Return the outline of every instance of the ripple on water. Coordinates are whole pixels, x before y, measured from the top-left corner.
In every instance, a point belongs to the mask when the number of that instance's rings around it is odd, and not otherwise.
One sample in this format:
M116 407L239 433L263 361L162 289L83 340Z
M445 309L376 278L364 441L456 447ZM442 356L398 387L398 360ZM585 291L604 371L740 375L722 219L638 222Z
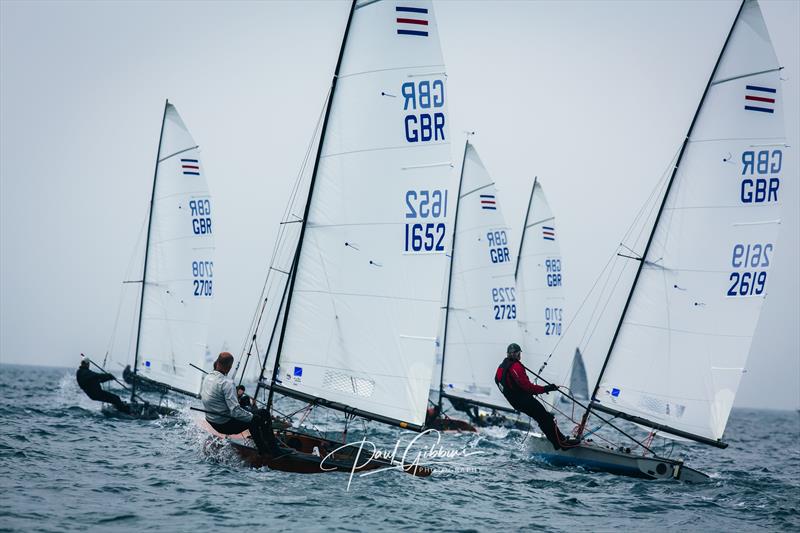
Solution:
M796 419L777 412L734 410L728 430L732 447L722 451L691 445L676 445L675 452L695 467L712 473L713 482L701 485L667 482L650 482L543 465L530 458L526 448L527 432L493 428L476 435L444 435L441 445L483 452L464 460L477 471L438 473L426 480L394 472L353 478L350 492L346 491L348 475L298 475L247 468L232 448L196 429L185 402L179 417L148 422L109 419L101 414L99 406L81 394L74 382L74 370L3 367L0 373L0 416L5 429L0 436L0 526L18 530L152 529L207 530L211 522L218 528L378 531L438 529L460 531L511 530L536 526L546 531L574 531L577 517L592 524L590 530L800 530L800 457L797 432L786 432L785 427L799 427ZM399 433L394 429L371 424L370 438L392 444ZM508 502L522 502L531 513L503 513L498 511ZM773 444L759 447L766 435ZM337 428L331 421L324 427Z

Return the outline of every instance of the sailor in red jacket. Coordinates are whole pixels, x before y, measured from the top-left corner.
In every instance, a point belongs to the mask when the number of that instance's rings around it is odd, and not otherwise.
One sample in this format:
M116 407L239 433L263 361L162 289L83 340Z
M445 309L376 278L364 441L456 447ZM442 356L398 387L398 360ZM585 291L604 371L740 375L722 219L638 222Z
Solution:
M537 395L558 390L558 385L551 384L544 387L530 382L525 369L520 362L521 356L521 349L518 344L513 343L508 346L507 356L496 371L495 382L510 404L517 410L528 415L536 421L544 434L557 450L573 447L579 443L577 439L568 438L560 432L554 416L546 410L542 404L533 397Z

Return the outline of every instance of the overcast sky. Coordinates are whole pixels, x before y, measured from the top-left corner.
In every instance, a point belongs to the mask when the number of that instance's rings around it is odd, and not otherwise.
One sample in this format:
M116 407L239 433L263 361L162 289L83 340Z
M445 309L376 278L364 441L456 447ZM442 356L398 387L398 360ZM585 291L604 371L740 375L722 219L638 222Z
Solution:
M135 285L121 290L121 280L136 278L142 255L135 247L146 217L164 98L175 104L201 148L215 204L216 259L215 308L209 346L217 352L225 343L236 352L243 341L262 285L279 220L329 86L347 14L348 2L12 2L0 1L0 362L69 366L77 364L79 351L101 356L109 343L121 297L125 304L118 339L130 334ZM479 2L435 1L448 77L449 113L455 159L462 150L460 131L475 130L474 143L499 188L505 212L518 240L532 178L538 174L556 214L566 271L568 310L576 308L679 147L736 12L739 2ZM736 405L785 408L800 407L800 339L798 137L800 1L766 2L761 6L783 70L783 86L788 142L780 191L785 194L782 232L767 299ZM588 356L589 374L596 374L601 360Z

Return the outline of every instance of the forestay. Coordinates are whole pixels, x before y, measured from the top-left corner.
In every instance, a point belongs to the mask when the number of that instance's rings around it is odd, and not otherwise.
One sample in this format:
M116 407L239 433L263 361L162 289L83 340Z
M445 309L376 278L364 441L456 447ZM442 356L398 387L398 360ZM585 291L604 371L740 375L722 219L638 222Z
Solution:
M198 147L173 105L166 104L161 144L156 171L142 302L140 336L137 360L137 372L142 376L190 394L199 394L202 376L190 363L202 368L205 358L209 317L214 291L212 204Z
M441 288L445 273L450 217L455 204L446 104L446 76L431 2L393 2L358 1L351 20L313 186L279 356L278 382L288 394L309 395L351 407L397 423L420 426L424 420L441 306Z
M503 360L508 343L519 341L519 330L516 323L518 308L514 274L515 263L510 253L509 230L502 213L495 185L472 145L466 144L453 252L449 304L443 361L444 366L442 388L444 394L506 409L512 409L495 384L494 375L498 364Z
M565 327L562 261L555 218L539 181L535 179L526 215L516 272L516 281L520 303L519 322L523 336L523 363L537 371L546 360L547 364L540 375L550 383L565 384L569 370L569 360L565 357L550 357ZM556 392L541 396L551 405L558 398Z
M757 2L747 1L743 6L700 109L653 235L652 242L597 392L601 405L715 441L723 435L769 284L773 262L780 253L776 239L780 223L782 165L786 149L778 63Z

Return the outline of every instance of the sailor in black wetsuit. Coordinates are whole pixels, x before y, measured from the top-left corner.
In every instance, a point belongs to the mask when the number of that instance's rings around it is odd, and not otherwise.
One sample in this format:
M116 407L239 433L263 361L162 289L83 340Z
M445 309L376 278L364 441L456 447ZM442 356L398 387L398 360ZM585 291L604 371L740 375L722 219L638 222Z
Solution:
M101 388L101 384L115 378L112 374L102 374L94 372L89 369L89 359L83 358L76 373L76 377L79 387L85 392L87 396L93 400L112 404L118 410L125 413L130 413L129 407L122 401L118 395L105 391Z
M239 404L242 408L246 410L251 412L255 412L255 407L254 402L250 396L245 393L246 388L242 385L238 385L236 388L236 393Z
M511 343L507 349L507 356L497 369L495 376L495 381L501 392L514 409L526 414L537 422L546 438L551 442L555 450L569 449L578 445L580 440L565 436L559 429L555 418L534 396L559 390L557 385L551 384L544 387L530 382L524 366L520 363L521 355L521 348L517 343Z

